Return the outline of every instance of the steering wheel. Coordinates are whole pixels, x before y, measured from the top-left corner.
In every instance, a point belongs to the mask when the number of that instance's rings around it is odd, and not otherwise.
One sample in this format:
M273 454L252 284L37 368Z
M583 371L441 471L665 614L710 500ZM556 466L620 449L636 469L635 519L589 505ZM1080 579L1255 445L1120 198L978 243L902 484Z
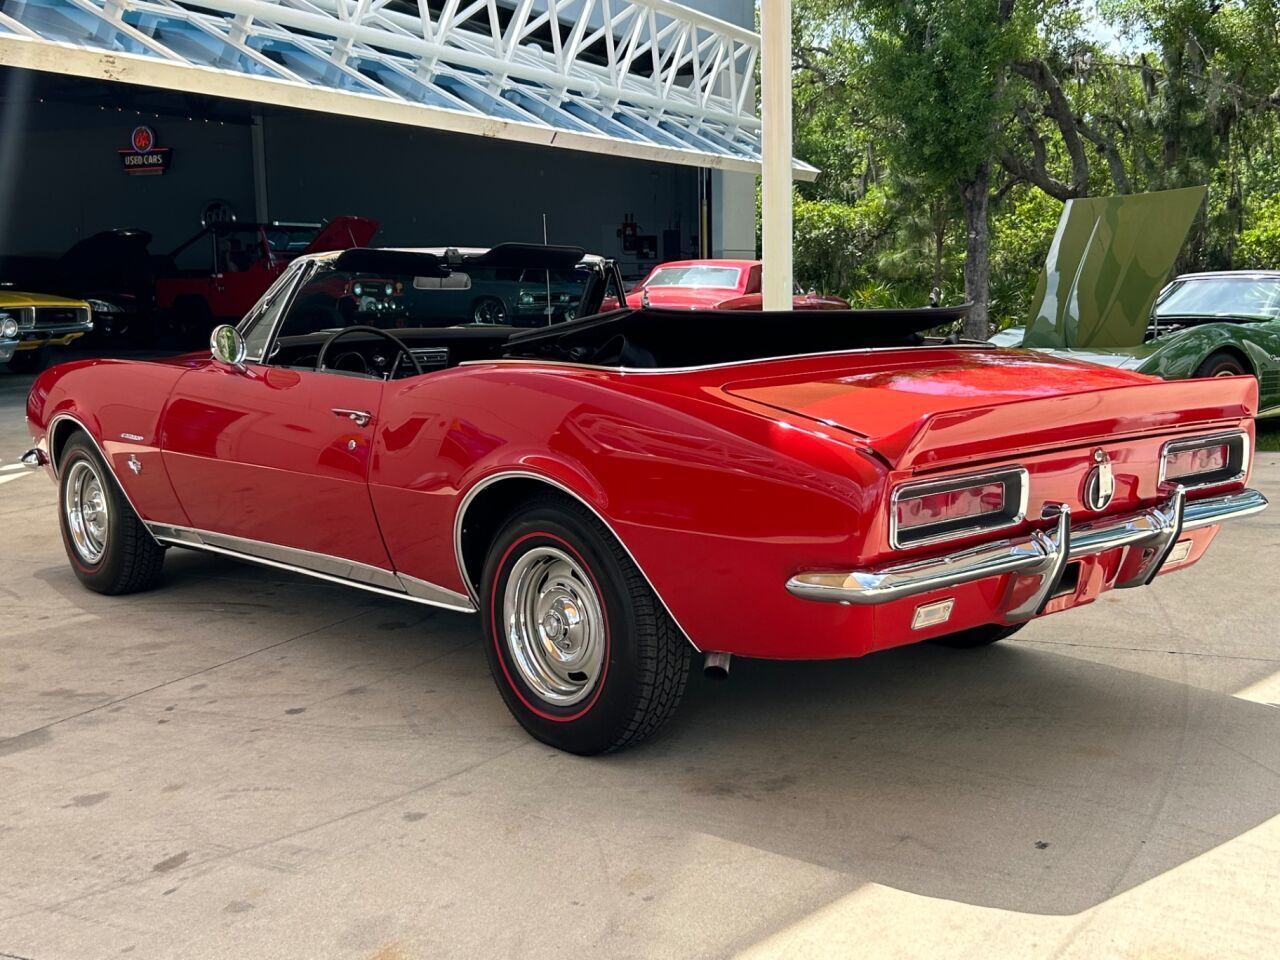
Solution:
M341 329L329 336L320 348L315 363L315 371L320 372L326 371L325 358L331 346L339 339L353 333L373 334L386 340L393 344L403 356L407 357L414 369L416 375L422 375L424 371L418 360L404 343L397 337L385 330L373 326L363 325L356 325ZM397 355L396 362L391 365L390 370L393 373L400 363Z

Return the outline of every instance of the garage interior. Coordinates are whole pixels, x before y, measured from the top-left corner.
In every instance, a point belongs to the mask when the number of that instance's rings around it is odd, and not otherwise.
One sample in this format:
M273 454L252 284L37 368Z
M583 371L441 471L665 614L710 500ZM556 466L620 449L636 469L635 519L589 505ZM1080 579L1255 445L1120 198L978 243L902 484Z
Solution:
M600 8L574 0L550 5L562 20L556 36L528 3L424 4L438 42L428 63L406 38L410 4L365 1L346 13L335 2L287 9L301 21L263 23L257 0L222 0L200 7L143 0L0 0L0 179L25 187L0 194L0 256L56 255L97 231L136 227L152 234L151 253L165 254L199 230L205 220L318 222L349 213L380 222L376 246L489 245L505 241L546 241L577 246L618 260L625 278L641 277L656 261L695 256L754 257L758 121L748 88L756 55L743 29L691 10L686 23L662 5L647 34L641 28L649 7L620 4L611 9L618 48L605 42ZM147 126L166 162L157 176L121 164L138 126ZM714 0L701 7L751 26L754 6L735 0ZM507 40L506 54L479 56L487 30ZM563 52L560 36L579 41L577 54ZM561 61L558 74L545 67L553 47Z

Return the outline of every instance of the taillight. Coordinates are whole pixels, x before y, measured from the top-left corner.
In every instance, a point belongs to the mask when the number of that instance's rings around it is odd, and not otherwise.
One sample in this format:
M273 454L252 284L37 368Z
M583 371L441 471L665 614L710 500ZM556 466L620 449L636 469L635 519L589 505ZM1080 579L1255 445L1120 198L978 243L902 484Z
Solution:
M1163 447L1160 477L1161 483L1176 483L1186 487L1199 487L1219 485L1242 480L1247 472L1249 463L1249 446L1247 434L1241 433L1174 441Z
M1027 472L1020 467L992 473L971 475L907 484L897 488L893 495L890 522L890 541L895 548L914 546L1010 526L1022 521L1025 515L1027 496Z

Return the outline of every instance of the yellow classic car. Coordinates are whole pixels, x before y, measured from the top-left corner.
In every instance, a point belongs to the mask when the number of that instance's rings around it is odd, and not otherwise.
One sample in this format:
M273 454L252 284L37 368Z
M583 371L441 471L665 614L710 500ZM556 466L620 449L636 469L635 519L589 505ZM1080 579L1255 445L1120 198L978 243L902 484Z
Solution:
M46 347L65 346L93 329L90 306L87 302L48 295L0 289L0 362L8 362L10 369L20 372L36 369L46 360Z

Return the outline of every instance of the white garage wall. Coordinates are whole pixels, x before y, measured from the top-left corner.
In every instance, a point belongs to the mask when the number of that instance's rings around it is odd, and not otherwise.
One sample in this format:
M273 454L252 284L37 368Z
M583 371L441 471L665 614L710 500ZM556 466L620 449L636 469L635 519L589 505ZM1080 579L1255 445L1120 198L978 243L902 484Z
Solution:
M153 251L167 251L199 230L200 211L207 200L218 197L230 201L242 216L253 216L253 191L249 127L168 117L140 117L130 111L102 110L95 106L32 100L26 106L24 115L8 127L19 129L20 147L4 151L15 174L0 180L5 195L0 206L0 254L60 253L80 238L112 227L140 227L154 233ZM123 171L117 149L127 148L132 128L143 122L155 129L159 145L174 148L172 171L160 176L130 176Z

